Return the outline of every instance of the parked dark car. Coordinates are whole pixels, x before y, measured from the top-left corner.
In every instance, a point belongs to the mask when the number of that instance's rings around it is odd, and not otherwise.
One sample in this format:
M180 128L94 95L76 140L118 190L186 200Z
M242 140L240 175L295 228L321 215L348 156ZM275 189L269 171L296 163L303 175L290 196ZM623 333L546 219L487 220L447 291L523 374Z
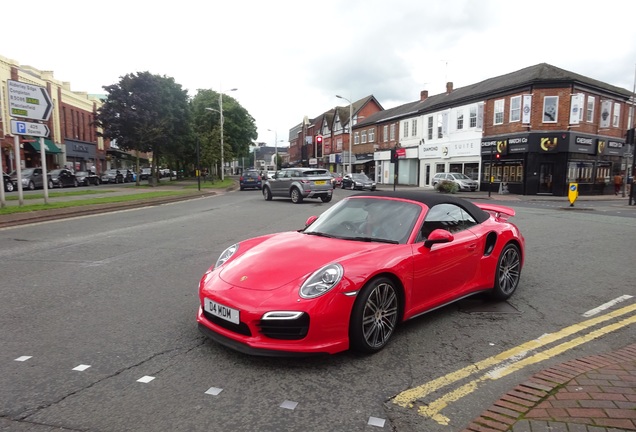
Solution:
M83 186L95 185L99 185L101 182L99 177L94 173L90 171L77 171L75 174L79 184Z
M74 173L67 169L56 169L50 171L51 180L54 187L58 187L60 188L68 186L78 187L79 183Z
M101 182L104 183L123 183L124 181L124 177L120 170L116 169L111 169L104 172L101 177Z
M239 182L240 190L242 191L245 189L262 189L262 178L259 172L255 170L246 170L240 177Z
M376 183L363 173L354 173L352 174L348 174L343 177L341 184L342 189L361 190L365 190L376 191Z
M11 177L7 174L3 172L4 188L6 192L10 192L14 191L16 187L11 179Z
M42 168L25 168L21 170L21 177L22 187L30 190L34 190L39 187L40 189L44 187L43 179L44 179ZM15 187L17 187L17 172L13 171L10 175ZM47 177L48 177L48 181L47 185L49 189L53 189L53 183L51 179L50 172Z

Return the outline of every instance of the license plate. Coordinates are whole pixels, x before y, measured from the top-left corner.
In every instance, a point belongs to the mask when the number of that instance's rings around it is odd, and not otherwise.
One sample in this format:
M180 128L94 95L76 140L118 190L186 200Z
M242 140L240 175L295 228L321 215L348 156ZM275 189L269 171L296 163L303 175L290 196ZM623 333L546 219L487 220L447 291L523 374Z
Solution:
M238 325L240 323L239 314L239 310L231 308L213 301L205 297L204 307L207 312L215 316Z
M325 185L326 183L326 181L315 181L315 184L318 185Z

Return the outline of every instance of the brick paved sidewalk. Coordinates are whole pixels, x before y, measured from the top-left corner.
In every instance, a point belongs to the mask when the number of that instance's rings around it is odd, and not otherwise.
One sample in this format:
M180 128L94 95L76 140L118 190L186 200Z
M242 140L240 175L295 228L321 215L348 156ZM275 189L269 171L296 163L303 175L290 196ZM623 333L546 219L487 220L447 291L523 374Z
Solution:
M636 431L636 343L615 352L573 360L554 366L535 375L509 392L471 423L463 432L492 432L496 431L529 432L607 432Z

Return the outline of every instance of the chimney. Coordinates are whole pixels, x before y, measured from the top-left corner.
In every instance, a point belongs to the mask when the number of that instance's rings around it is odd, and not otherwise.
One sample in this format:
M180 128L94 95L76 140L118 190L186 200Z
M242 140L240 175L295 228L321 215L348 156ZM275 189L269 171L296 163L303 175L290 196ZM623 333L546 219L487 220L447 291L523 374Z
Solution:
M450 94L453 90L453 83L451 82L447 82L446 86L446 90L447 94Z
M428 97L428 90L422 90L420 94L420 100L423 101L427 99Z

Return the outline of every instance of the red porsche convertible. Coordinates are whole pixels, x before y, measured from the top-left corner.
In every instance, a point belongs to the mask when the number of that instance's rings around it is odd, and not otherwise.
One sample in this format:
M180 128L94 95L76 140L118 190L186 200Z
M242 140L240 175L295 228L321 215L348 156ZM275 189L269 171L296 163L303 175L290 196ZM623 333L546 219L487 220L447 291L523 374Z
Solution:
M476 293L487 291L496 300L506 300L517 290L524 258L524 239L518 228L507 219L516 213L512 208L486 203L473 203L452 195L417 191L359 193L340 201L318 217L311 216L302 230L267 235L243 241L226 248L212 267L206 271L199 284L200 305L197 318L200 331L214 341L245 353L274 356L334 353L349 349L372 354L386 346L399 323Z

